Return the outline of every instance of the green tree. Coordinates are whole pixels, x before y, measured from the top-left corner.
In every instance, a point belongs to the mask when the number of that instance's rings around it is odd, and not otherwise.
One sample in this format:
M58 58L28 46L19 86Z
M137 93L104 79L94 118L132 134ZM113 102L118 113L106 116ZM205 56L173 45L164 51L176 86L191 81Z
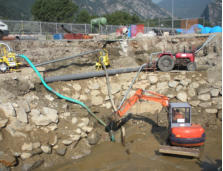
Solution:
M36 0L33 6L31 11L34 18L34 20L44 21L51 22L72 22L74 19L74 14L77 12L78 8L79 7L70 0Z
M90 23L91 17L91 16L88 12L88 11L84 9L80 11L76 18L76 22L79 23Z
M121 25L136 24L143 23L143 21L135 14L132 15L124 11L117 11L115 12L114 12L110 14L105 15L106 19L107 17L108 24L115 25Z

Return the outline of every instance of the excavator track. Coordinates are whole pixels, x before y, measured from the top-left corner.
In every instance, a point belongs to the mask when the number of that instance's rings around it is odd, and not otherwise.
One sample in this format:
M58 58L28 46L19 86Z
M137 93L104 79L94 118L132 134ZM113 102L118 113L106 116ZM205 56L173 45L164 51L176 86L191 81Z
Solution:
M165 154L169 154L178 155L192 157L199 158L200 156L200 152L199 148L189 148L181 147L171 146L165 145L161 145L159 149L159 153Z

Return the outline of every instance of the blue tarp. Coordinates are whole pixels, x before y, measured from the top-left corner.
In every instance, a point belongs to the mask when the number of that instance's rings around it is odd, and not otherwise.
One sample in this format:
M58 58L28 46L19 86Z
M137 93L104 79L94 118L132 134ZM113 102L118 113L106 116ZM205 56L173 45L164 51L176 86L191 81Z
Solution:
M183 33L184 31L184 29L176 29L176 32L179 33Z
M190 29L187 30L183 29L176 29L176 32L179 33L183 34L198 33L206 34L209 33L213 33L222 32L222 27L218 26L212 27L214 28L208 27L204 27L203 25L199 24L195 24L191 26Z
M185 30L186 35L187 34L192 33L201 33L201 30L205 27L203 25L199 24L195 24L191 26L189 30Z
M210 27L204 27L201 32L203 34L205 34L210 33L210 32L212 28Z
M131 38L131 27L132 26L128 27L128 38Z
M222 27L218 26L214 26L216 27L211 28L210 33L222 32Z
M58 40L63 39L63 35L61 34L54 34L53 36L54 40Z

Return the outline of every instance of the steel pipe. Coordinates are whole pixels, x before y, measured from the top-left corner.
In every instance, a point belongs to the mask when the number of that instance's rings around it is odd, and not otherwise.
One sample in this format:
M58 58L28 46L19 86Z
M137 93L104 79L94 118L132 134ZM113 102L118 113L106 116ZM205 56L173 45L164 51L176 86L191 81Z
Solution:
M85 55L92 53L94 53L100 51L100 49L95 49L97 50L82 53L77 55L66 57L62 58L49 61L44 62L42 63L36 64L33 66L39 67L37 66L47 65L48 64L57 62L70 59L79 57Z

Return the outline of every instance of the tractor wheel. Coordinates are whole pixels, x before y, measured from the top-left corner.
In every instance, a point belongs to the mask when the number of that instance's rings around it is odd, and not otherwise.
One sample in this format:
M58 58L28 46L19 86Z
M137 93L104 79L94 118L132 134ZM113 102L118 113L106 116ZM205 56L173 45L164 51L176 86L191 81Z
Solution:
M171 71L174 67L175 64L174 59L171 58L171 56L165 55L161 57L160 58L158 61L158 68L162 71Z
M4 73L5 72L6 72L8 68L6 64L7 63L0 63L0 71Z
M197 67L195 62L191 62L187 64L187 70L190 71L196 71Z

